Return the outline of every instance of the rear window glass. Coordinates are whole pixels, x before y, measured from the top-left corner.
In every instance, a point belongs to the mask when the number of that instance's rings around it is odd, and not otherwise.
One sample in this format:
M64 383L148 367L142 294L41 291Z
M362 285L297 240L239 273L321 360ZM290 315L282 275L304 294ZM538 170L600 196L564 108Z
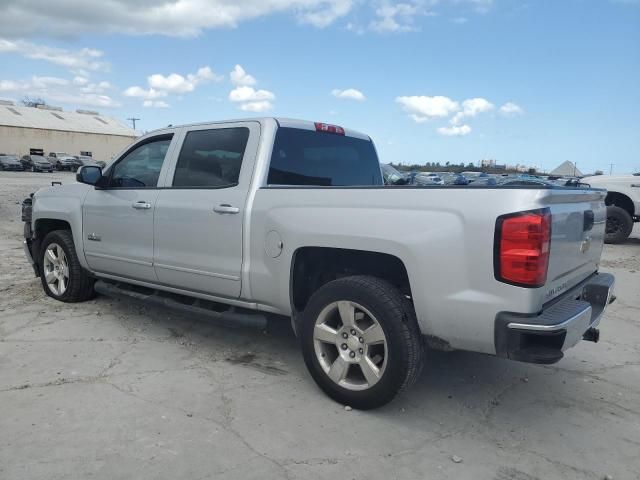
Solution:
M359 186L382 185L382 178L379 164L375 150L371 141L345 136L292 128L279 128L276 135L268 177L268 185L315 186Z
M249 135L249 129L245 127L191 131L187 135L180 153L173 182L173 187L222 187L233 186L237 184L243 157Z

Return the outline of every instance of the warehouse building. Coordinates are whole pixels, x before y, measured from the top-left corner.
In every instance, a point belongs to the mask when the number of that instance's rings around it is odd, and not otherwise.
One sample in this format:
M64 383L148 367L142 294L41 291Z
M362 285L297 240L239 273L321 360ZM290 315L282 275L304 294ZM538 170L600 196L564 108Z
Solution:
M88 155L97 160L108 161L134 141L136 134L134 130L114 119L89 110L64 111L60 108L47 106L29 107L16 105L12 102L0 101L0 153L20 155L41 154L47 155L51 152L63 152L72 155Z

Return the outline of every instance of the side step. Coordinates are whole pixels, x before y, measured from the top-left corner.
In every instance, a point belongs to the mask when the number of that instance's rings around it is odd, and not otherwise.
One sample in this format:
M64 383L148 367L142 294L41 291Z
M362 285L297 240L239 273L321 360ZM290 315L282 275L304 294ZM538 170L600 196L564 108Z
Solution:
M235 307L211 301L125 283L97 280L94 286L95 291L100 294L111 297L131 299L144 303L170 309L180 313L184 313L207 317L222 326L234 328L250 328L265 329L267 325L267 319L265 315L259 312Z

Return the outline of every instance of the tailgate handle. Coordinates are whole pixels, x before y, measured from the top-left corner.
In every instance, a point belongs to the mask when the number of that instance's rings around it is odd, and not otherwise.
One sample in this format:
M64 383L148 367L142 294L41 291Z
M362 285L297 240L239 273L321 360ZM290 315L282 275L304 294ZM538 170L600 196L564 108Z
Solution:
M593 210L588 210L584 212L583 231L589 231L593 228L594 224L594 214Z

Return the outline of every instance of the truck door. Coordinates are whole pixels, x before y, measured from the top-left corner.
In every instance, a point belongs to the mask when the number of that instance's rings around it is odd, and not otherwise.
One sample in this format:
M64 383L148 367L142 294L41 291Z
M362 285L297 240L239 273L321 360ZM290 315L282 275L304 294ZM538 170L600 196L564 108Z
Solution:
M245 215L245 208L260 132L259 122L235 122L216 125L202 126L185 129L182 143L174 165L168 172L165 187L159 191L155 215L154 265L159 282L177 288L231 298L239 298L241 290L241 272L243 256L243 222Z
M88 264L94 271L143 281L158 282L153 266L153 218L159 191L158 182L166 159L172 150L173 134L169 133L148 138L133 146L105 173L105 185L100 188L89 191L83 205L83 237L85 256Z

